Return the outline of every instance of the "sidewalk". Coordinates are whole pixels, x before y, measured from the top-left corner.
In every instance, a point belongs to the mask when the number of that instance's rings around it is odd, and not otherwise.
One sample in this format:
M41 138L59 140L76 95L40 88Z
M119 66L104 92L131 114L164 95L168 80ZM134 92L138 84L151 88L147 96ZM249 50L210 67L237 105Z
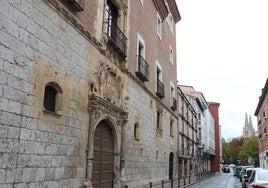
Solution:
M214 172L214 173L207 176L205 176L198 180L194 181L191 182L191 183L181 186L178 187L183 188L189 187L196 184L200 184L204 183L210 179L215 177L216 176L217 176L221 173L219 172Z

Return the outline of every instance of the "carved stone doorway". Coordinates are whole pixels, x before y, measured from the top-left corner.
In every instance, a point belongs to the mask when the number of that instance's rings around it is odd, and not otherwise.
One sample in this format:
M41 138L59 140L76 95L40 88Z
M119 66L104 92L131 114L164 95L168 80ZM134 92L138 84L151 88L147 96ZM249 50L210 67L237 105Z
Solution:
M112 188L113 186L114 174L114 144L112 130L109 126L107 122L103 119L97 126L94 133L94 139L93 160L92 182L92 184L93 188Z

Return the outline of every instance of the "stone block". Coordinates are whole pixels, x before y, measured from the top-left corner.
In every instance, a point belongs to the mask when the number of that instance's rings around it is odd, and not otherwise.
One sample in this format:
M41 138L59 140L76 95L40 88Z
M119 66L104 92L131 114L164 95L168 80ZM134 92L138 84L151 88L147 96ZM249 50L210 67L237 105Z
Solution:
M54 167L58 167L62 166L62 162L63 158L62 156L53 156L52 159L52 166Z
M57 146L54 144L52 144L48 143L47 145L46 143L45 154L48 155L54 155L54 157L57 153Z
M18 155L17 167L21 168L29 166L31 161L31 156L29 155L24 155L20 154L22 155Z
M38 168L36 172L35 181L44 181L45 179L45 168Z
M11 168L7 168L6 173L6 183L11 183L15 182L16 170L15 168L9 169Z
M0 110L5 111L9 110L8 109L8 104L9 100L5 98L0 98Z
M0 57L5 60L9 62L13 62L14 58L14 52L8 48L7 48L4 46L0 46Z
M4 185L0 185L0 188L14 188L13 185L14 184L2 184Z
M19 114L20 114L21 110L21 103L15 101L9 100L8 107L8 111L12 113Z
M6 170L4 169L0 169L0 183L6 183Z
M20 135L20 139L23 140L28 140L28 142L31 138L31 134L32 130L24 128L21 128Z
M34 145L34 154L42 155L45 154L45 143L39 142L35 142Z
M30 183L29 186L29 188L43 188L43 186L42 182L33 182L35 183Z
M63 179L64 177L65 167L59 167L61 168L56 168L55 174L55 178L58 180L59 179Z
M1 163L1 167L4 168L15 168L16 166L17 158L17 154L12 154L6 153L1 155L3 156L0 158Z
M74 174L74 168L72 167L66 167L64 171L64 179L68 179L73 178Z
M55 178L55 168L46 168L45 171L45 181L52 181L53 180L54 182Z
M19 127L15 127L9 126L8 131L8 138L17 139L19 138L20 132L20 128Z

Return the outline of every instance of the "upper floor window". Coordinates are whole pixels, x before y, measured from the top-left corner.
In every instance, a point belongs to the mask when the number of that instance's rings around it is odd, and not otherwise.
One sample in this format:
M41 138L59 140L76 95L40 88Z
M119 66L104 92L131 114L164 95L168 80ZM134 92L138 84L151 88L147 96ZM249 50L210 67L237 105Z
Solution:
M43 103L44 109L45 111L50 112L57 114L59 114L61 113L62 99L62 91L58 84L54 83L55 82L50 82L45 86L44 97Z
M175 91L173 83L171 81L170 86L170 100L171 108L172 110L176 110L177 108L177 101L175 97Z
M168 18L169 21L168 21L171 33L173 34L174 32L174 23L173 18L171 13L169 13Z
M173 137L174 137L174 120L172 119L170 119L170 136Z
M164 96L164 84L162 82L162 68L158 62L156 60L156 95L161 98L165 97Z
M169 50L169 55L170 63L173 64L173 61L174 57L173 59L174 53L172 47L170 45Z
M119 13L118 9L113 3L111 0L107 0L107 4L105 9L105 13L106 33L108 38L108 42L118 53L124 57L126 57L126 47L127 39L123 32L121 30L118 25Z
M158 35L161 40L162 38L162 21L158 13L157 14L157 35Z
M163 131L162 130L162 112L158 110L157 109L156 116L156 126L157 130Z
M163 132L162 126L162 122L163 110L161 106L157 106L156 111L156 122L155 120L156 126L156 132L157 136L162 136L162 130Z
M145 57L145 42L139 33L137 33L137 66L136 73L137 77L138 77L143 81L148 81L149 79L149 64L146 62Z
M173 18L168 5L166 2L166 6L168 11L168 15L166 19L170 29L170 30L173 35L174 25Z

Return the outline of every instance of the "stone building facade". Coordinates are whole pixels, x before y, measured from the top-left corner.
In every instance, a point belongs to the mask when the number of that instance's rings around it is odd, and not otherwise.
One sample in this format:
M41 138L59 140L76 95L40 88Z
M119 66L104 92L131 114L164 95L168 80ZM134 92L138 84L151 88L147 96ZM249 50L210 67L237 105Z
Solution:
M105 0L101 1L87 0L56 0L16 1L2 0L0 4L0 149L0 187L95 187L122 187L126 185L132 187L155 181L178 177L177 140L176 62L175 23L179 21L180 17L175 0L159 1L154 0L150 1Z
M178 123L179 131L178 138L179 144L178 148L180 148L178 153L179 163L179 178L183 178L191 176L191 177L195 176L199 172L201 172L201 165L202 167L201 159L201 155L198 156L198 151L197 128L197 115L194 106L196 106L196 100L190 97L185 95L178 86L178 104L179 102L178 108L179 118Z
M263 88L262 89L261 95L258 102L254 115L257 117L258 125L257 130L258 128L259 147L259 161L260 167L265 168L263 169L268 169L268 148L267 144L268 138L267 134L268 124L268 77Z
M194 105L194 108L197 114L197 128L198 148L203 151L199 151L202 155L202 171L210 171L212 170L211 165L211 160L215 155L215 133L214 120L212 115L209 109L209 105L204 96L201 92L195 91L195 90L192 86L180 85L179 86L186 96L193 99L194 100L196 100L197 105Z

